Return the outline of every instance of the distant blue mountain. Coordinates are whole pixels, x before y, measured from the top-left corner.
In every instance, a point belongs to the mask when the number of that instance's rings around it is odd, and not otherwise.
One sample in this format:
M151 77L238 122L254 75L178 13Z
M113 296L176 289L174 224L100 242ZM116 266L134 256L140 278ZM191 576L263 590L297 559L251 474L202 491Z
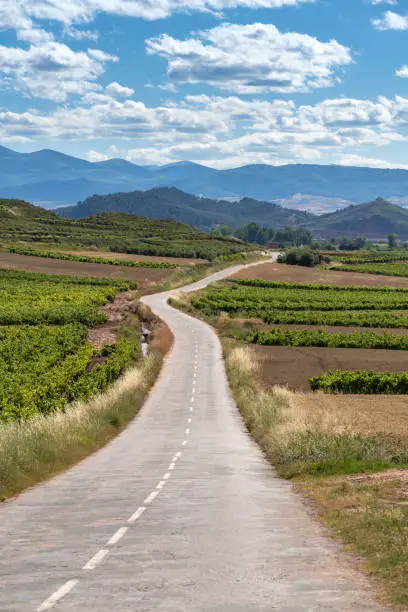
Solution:
M328 198L327 210L343 207L344 201L356 203L373 200L380 196L397 200L408 200L408 171L339 166L303 165L270 166L266 165L249 165L233 169L219 170L190 162L179 162L163 166L139 166L121 159L114 159L94 163L50 150L44 150L25 154L0 146L0 197L19 198L34 202L49 208L54 208L63 205L72 205L94 194L102 195L121 192L144 191L159 187L174 187L195 195L216 199L231 200L245 198L254 198L261 201L272 201L290 199L296 194L308 194L311 210L313 210L313 197Z

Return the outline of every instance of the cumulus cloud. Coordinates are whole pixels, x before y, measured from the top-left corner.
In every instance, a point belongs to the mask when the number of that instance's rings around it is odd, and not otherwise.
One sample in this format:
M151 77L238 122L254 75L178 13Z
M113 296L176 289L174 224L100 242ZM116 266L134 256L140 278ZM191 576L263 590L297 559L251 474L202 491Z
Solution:
M286 93L307 91L319 87L325 87L333 85L336 79L335 70L352 62L350 50L336 41L322 42L311 36L292 32L283 34L272 24L257 23L249 25L238 25L226 23L207 31L202 31L187 40L178 40L166 34L147 41L147 53L163 56L168 62L168 76L173 82L186 83L205 83L221 89L226 89L245 94L269 91Z
M341 158L338 162L342 165L349 166L355 166L375 168L390 169L400 168L404 169L408 169L408 165L401 164L389 162L381 159L377 159L359 156L354 154L348 154Z
M114 97L129 97L133 95L135 91L131 88L124 86L123 86L116 82L111 82L106 88L107 92Z
M0 46L0 71L3 75L5 84L11 86L31 96L49 99L57 102L66 100L69 94L75 94L80 95L92 90L99 88L96 81L104 71L104 64L108 61L117 61L117 58L99 50L89 49L85 51L76 52L64 44L50 40L40 44L32 44L28 49Z
M408 29L408 15L404 16L396 13L392 11L386 11L381 19L373 19L372 22L375 27L380 30L397 30L402 31Z
M14 5L21 5L28 16L37 19L52 19L68 25L75 23L82 23L91 21L97 13L104 13L143 18L147 20L153 20L165 18L175 13L189 11L220 13L226 9L237 8L260 9L279 8L287 6L298 6L305 3L312 3L317 0L69 0L65 1L57 0L9 0Z
M219 167L225 167L247 163L286 163L310 161L324 161L342 158L351 159L348 155L359 155L359 148L383 147L398 140L405 141L404 129L408 124L408 97L380 98L376 100L352 99L329 99L313 105L296 105L292 100L243 100L236 96L224 97L203 95L186 97L182 102L154 107L149 107L139 101L129 100L121 101L106 94L89 93L84 97L82 105L62 107L51 113L29 112L22 113L0 112L0 139L4 141L16 139L40 139L50 142L69 140L121 140L120 154L140 164L165 163L182 160L191 160ZM110 156L119 154L117 147L106 152Z

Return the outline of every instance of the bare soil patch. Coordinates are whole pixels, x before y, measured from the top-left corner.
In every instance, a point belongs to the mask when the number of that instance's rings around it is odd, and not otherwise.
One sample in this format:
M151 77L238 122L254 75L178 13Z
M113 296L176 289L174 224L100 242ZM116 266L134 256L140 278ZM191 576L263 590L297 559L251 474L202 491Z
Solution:
M369 274L349 272L342 272L295 266L289 266L284 264L265 263L242 270L236 274L231 278L248 278L261 279L281 282L304 283L309 283L344 286L372 286L402 288L408 288L408 278L403 278L388 276L381 276Z
M121 324L129 314L137 312L137 307L138 296L136 291L129 291L118 294L113 301L106 304L101 309L108 317L106 323L89 330L88 337L88 341L100 350L106 345L111 345L116 343L119 330Z
M320 375L329 370L365 370L401 372L408 370L408 352L370 349L335 349L323 347L270 347L253 345L252 348L259 366L259 374L263 382L269 385L275 385L288 386L291 390L310 391L308 379ZM377 395L371 401L376 401Z
M89 250L64 250L63 253L69 253L75 255L79 255L93 257L101 257L111 259L141 261L165 263L173 263L181 266L186 265L194 265L208 263L208 260L204 259L188 258L182 258L159 256L150 256L138 254L117 253L109 251Z
M25 271L52 274L64 274L74 276L97 277L102 277L123 280L135 281L139 282L141 288L148 288L166 280L174 273L175 269L137 268L114 266L107 264L98 264L83 262L75 262L36 257L27 256L11 253L6 253L0 252L0 268L5 268Z

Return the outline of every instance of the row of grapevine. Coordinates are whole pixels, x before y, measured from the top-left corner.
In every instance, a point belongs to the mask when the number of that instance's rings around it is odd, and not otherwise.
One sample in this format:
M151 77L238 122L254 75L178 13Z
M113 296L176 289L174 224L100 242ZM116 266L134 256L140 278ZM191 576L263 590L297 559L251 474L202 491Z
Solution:
M254 344L266 346L320 347L341 348L378 349L399 350L408 350L408 336L385 333L366 332L342 333L329 333L323 330L293 330L278 328L272 330L262 331L256 330L249 339Z
M328 393L359 394L369 395L402 394L408 394L408 373L400 373L364 371L339 371L328 371L321 376L312 378L309 380L312 390Z
M117 282L105 279L80 278L29 273L10 270L0 270L0 369L0 419L6 421L33 418L37 413L47 414L56 410L63 410L67 403L77 399L87 399L114 381L134 357L141 354L139 338L120 338L114 346L98 351L87 341L89 327L105 321L105 316L99 309L119 292L136 286L132 283Z
M37 250L28 248L14 247L10 247L8 252L28 256L33 256L37 257L61 260L111 265L138 268L174 269L179 268L178 264L164 262L146 261L148 260L139 261L124 259L110 259L102 257L93 256L77 255L69 253Z

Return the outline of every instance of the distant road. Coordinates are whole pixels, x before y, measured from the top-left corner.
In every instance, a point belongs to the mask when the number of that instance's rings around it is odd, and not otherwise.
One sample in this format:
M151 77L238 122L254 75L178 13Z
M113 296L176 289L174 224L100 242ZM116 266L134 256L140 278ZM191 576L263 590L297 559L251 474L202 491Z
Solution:
M317 522L313 521L289 483L279 479L245 431L227 385L219 340L209 326L167 306L168 293L143 298L148 305L169 324L175 334L175 344L159 380L140 414L126 430L109 445L68 472L0 507L0 611L5 612L42 612L53 608L65 612L280 612L380 612L385 610L373 602L364 578L353 571L339 555L336 544L326 538ZM238 266L183 289L189 292L231 274Z

